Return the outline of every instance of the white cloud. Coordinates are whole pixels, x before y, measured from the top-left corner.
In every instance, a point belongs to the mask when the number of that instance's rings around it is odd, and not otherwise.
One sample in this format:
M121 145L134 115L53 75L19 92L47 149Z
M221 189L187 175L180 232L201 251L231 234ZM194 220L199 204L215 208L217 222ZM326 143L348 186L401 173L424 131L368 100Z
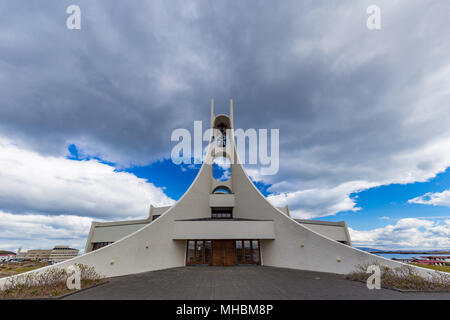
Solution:
M7 250L15 250L20 247L24 250L33 249L49 249L56 245L68 245L75 248L84 249L85 244L91 223L93 219L88 217L61 215L54 216L39 214L14 214L0 211L0 249Z
M324 173L317 173L318 178L313 182L304 181L296 182L287 181L275 182L268 190L277 194L268 197L278 206L289 205L295 216L301 218L311 218L332 215L340 211L356 211L362 208L357 207L355 199L350 198L350 194L374 187L396 183L403 184L426 181L432 178L437 174L443 172L450 164L450 139L437 139L418 149L413 148L400 154L396 153L382 155L376 163L367 164L361 163L355 166L348 166L334 164L330 166L326 163L321 163L316 157L320 158L320 154L307 153L298 159L294 159L284 162L284 166L295 166L297 170L314 172L320 170L332 176L344 176L343 181L352 176L362 176L371 180L363 181L351 181L338 184L333 186L336 182L329 181ZM419 203L450 206L450 190L441 193L429 194L410 200L409 203ZM298 191L291 191L303 186L309 187L316 184L319 186L314 188L308 188ZM277 178L264 176L264 179ZM273 182L267 179L268 183Z
M359 231L349 228L350 235L354 246L368 246L380 248L399 249L406 249L410 248L421 249L446 249L450 248L450 218L441 222L423 219L411 218L405 218L397 221L396 225L388 225L384 227L370 230Z
M0 207L10 212L17 213L27 213L31 212L58 215L71 215L110 219L142 217L147 216L149 205L161 206L173 204L173 200L166 196L162 189L156 187L144 179L139 178L130 173L122 172L116 172L114 167L94 160L82 161L70 160L65 158L39 155L38 153L20 148L7 139L0 139Z
M264 180L263 180L265 176L262 176L259 168L253 168L249 166L244 166L245 170L247 174L253 181L260 182L264 182Z
M442 192L431 193L427 193L421 196L408 200L408 203L423 204L425 205L442 206L450 207L450 190L446 190Z
M371 187L373 185L364 181L352 181L333 188L310 189L293 192L287 192L268 196L268 200L272 202L275 206L282 207L288 205L291 207L291 215L295 218L300 218L305 219L324 216L333 215L341 211L357 211L361 209L356 206L355 200L349 196L353 192L360 191Z

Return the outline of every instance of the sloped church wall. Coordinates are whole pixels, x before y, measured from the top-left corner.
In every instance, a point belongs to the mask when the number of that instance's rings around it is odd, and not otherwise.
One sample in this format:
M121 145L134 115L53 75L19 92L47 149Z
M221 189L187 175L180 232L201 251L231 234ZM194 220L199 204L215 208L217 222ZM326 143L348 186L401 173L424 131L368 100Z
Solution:
M404 264L362 251L355 248L338 242L321 235L297 222L270 204L251 182L241 165L233 165L233 188L236 194L236 206L234 210L234 216L239 218L260 219L274 219L275 240L261 240L261 257L263 265L270 266L341 274L346 274L355 270L356 266L375 263L392 268L406 266ZM413 267L422 276L429 276L430 271L419 267Z
M97 272L105 277L112 277L183 266L185 265L186 241L172 241L173 221L179 219L210 217L209 198L212 169L210 165L204 165L188 191L172 208L148 225L124 238L110 245L69 260L26 273L41 273L54 268L66 268L71 265L82 264L94 267ZM0 278L0 290L9 280L13 277Z

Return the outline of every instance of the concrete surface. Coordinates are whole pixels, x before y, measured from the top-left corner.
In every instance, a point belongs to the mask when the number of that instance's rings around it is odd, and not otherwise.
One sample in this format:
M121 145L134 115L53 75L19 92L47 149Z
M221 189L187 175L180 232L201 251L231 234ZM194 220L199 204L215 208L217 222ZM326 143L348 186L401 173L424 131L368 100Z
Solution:
M267 299L271 300L300 299L441 299L450 300L450 293L404 293L392 290L383 289L379 290L368 290L365 283L347 280L341 275L280 268L255 266L215 267L203 266L196 266L192 267L182 267L113 278L109 279L109 283L68 296L64 299L206 299L222 300L229 299L243 299L256 300Z

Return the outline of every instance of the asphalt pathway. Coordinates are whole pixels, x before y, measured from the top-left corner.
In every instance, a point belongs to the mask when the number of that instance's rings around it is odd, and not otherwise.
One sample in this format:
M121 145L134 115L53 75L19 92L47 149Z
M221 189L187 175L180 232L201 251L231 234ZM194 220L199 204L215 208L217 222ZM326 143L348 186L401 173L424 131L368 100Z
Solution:
M284 300L293 299L297 300L312 299L389 299L403 300L408 299L440 299L450 300L450 293L410 292L406 293L388 289L374 290L368 290L365 283L348 280L342 275L280 268L255 266L217 267L196 266L194 267L182 267L112 278L108 279L108 283L65 297L65 299L84 299L88 300L103 299L146 299L157 300L200 299L227 300L231 299L268 300Z

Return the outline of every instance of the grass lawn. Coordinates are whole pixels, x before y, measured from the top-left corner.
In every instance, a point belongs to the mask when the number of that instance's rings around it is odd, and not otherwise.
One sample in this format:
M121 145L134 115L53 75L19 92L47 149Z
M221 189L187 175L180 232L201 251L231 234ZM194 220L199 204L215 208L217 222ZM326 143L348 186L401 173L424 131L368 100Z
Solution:
M431 269L439 271L446 272L450 273L450 266L440 266L432 265L416 264L412 264L419 267L421 267Z
M38 262L26 262L22 263L9 264L1 266L0 267L0 278L9 276L19 274L37 269L44 267L48 265L48 263Z
M26 272L40 268L42 268L42 266L36 266L32 267L29 267L17 268L13 270L15 271L17 275L18 274Z

